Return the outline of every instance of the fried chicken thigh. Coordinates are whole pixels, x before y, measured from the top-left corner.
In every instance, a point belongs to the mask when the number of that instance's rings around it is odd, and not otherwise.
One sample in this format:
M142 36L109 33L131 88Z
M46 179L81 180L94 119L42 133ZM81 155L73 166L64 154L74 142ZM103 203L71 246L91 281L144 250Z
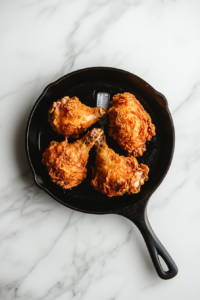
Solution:
M92 170L93 174L93 178L91 184L94 188L109 197L117 196L121 196L126 193L131 194L139 193L141 185L148 180L148 175L149 169L146 165L142 164L139 165L135 157L127 157L121 156L117 154L111 149L107 145L105 141L105 136L103 136L95 143L96 157L95 166Z
M59 185L64 189L70 189L76 186L81 183L83 179L85 179L87 172L86 166L88 159L90 150L96 141L100 138L103 133L102 129L95 129L87 133L84 137L79 140L77 140L73 143L69 144L66 137L66 140L60 143L52 141L49 146L45 151L42 156L42 162L46 167L48 171L51 181Z
M151 140L152 136L155 136L155 127L152 123L149 115L144 109L140 103L135 97L135 96L129 93L122 94L118 94L113 97L113 101L111 103L111 107L108 112L110 125L109 130L109 135L113 137L118 143L126 152L127 156L142 156L144 151L146 151L146 147L145 142Z
M80 133L84 132L89 127L98 121L102 116L106 115L106 108L102 107L98 107L92 108L87 106L80 102L77 97L72 97L71 99L67 96L56 102L55 101L49 111L48 120L53 128L56 132L65 136L66 137L78 137Z

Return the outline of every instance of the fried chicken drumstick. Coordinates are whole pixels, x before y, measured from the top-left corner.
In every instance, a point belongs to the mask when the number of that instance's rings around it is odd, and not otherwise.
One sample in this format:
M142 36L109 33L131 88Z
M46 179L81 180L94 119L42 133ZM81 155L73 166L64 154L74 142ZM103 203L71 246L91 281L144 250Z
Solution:
M48 113L48 120L53 128L56 132L65 136L66 137L73 137L78 138L79 134L85 131L89 127L98 121L102 116L106 115L106 108L102 107L98 107L92 108L87 106L80 102L77 97L72 97L71 99L67 96L56 102L54 102Z
M135 96L129 93L122 94L118 94L113 97L113 101L111 103L111 107L108 112L110 125L109 130L109 135L113 137L118 143L126 152L127 156L142 156L144 151L146 151L146 147L145 142L151 140L152 136L155 136L155 127L152 123L149 115L144 109L140 103L135 97Z
M84 137L79 140L76 140L74 143L68 144L67 138L64 142L59 143L53 140L45 151L42 156L42 162L46 167L48 171L51 181L59 185L64 189L70 189L76 186L81 183L83 179L85 179L87 172L86 166L88 159L90 150L96 141L100 138L103 133L101 129L94 128L92 131L87 133Z
M94 188L109 197L117 196L121 196L125 194L125 193L132 194L138 193L140 190L140 186L144 184L144 182L148 180L148 175L149 169L146 165L142 164L139 165L135 157L127 157L121 156L117 154L111 149L107 145L105 141L105 135L98 140L95 144L96 155L95 168L92 169L93 173L93 178L91 184Z

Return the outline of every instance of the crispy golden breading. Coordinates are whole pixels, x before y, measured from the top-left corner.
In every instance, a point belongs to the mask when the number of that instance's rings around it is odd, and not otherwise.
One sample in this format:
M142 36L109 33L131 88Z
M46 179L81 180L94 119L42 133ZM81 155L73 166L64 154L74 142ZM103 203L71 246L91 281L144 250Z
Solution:
M101 117L105 115L107 110L103 107L98 107L92 108L87 106L80 102L77 97L70 98L67 96L56 102L55 101L49 111L48 120L53 128L56 132L65 136L66 137L78 137L80 133L84 132L89 127L98 121Z
M111 149L107 145L105 141L105 135L102 139L101 137L95 144L96 155L95 168L93 168L93 178L91 184L94 188L109 197L117 196L121 196L125 194L125 193L132 194L138 193L140 190L140 186L144 184L144 182L148 180L148 175L149 169L146 165L142 164L138 165L136 158L132 156L128 157L121 156L117 154Z
M90 150L94 144L103 133L102 129L95 129L87 133L84 137L79 140L75 141L74 143L68 144L67 138L64 142L59 143L53 140L45 151L42 156L42 162L46 167L48 171L50 177L53 182L59 185L64 189L70 189L75 186L81 183L83 179L85 179L87 172L86 166L88 159Z
M123 94L118 94L113 97L113 101L111 103L111 107L108 112L110 125L109 131L109 135L113 137L118 143L126 152L128 156L132 155L136 157L138 156L142 156L144 151L146 151L146 141L150 141L155 134L155 127L152 123L149 115L144 109L140 103L135 97L135 96L129 93L125 93Z

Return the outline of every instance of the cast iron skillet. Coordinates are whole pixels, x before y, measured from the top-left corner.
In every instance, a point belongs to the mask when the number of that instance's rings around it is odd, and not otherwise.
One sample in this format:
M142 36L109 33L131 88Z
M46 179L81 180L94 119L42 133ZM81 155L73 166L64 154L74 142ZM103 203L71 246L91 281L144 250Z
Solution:
M56 200L66 206L72 209L87 213L100 214L105 214L112 213L124 216L136 224L142 234L147 246L155 268L159 276L163 279L168 279L172 278L177 274L178 270L173 260L157 238L154 233L148 221L147 214L147 204L150 197L160 184L164 178L170 166L174 149L174 128L172 118L168 108L167 100L162 94L158 92L146 82L135 75L120 69L105 67L94 67L92 68L82 69L68 74L47 86L35 104L30 114L27 126L26 135L26 147L27 155L34 177L35 183ZM93 189L90 184L91 178L91 166L94 165L95 157L95 153L94 149L91 150L89 160L87 165L88 173L87 178L79 185L71 190L63 191L62 188L51 182L45 168L41 163L41 155L52 140L59 141L64 140L64 137L54 132L47 120L48 110L53 102L65 96L76 96L85 104L92 107L96 107L96 96L97 92L109 92L111 97L118 93L129 92L135 95L149 114L156 127L156 136L151 141L147 143L147 150L142 157L137 158L139 163L143 163L149 166L150 170L149 175L149 180L141 187L141 191L137 194L110 198ZM108 125L105 129L108 145L116 152L125 156L124 152L112 138L108 136ZM164 271L159 260L160 255L168 266L168 271ZM92 127L99 127L97 123Z

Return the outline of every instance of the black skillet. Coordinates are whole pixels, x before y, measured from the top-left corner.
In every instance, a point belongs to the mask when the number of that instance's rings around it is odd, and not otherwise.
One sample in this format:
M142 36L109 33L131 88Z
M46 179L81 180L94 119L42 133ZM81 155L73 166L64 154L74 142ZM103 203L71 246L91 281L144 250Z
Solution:
M124 216L136 224L142 234L147 246L155 268L159 276L163 279L168 279L172 278L177 274L178 270L173 260L155 235L149 223L147 216L147 204L150 197L160 184L164 178L171 164L174 148L174 142L175 136L172 118L168 108L167 100L162 94L158 92L146 82L135 75L125 71L118 69L106 67L95 67L91 68L83 69L68 74L47 86L35 104L30 114L27 126L26 135L26 147L27 155L34 177L35 183L56 200L66 206L72 209L87 213L100 214L105 214L112 213ZM88 173L87 178L79 185L71 190L62 191L62 188L51 182L45 168L41 163L41 155L52 140L59 141L64 140L64 137L54 132L47 120L48 110L53 102L65 96L76 96L85 104L92 107L96 107L96 94L99 92L108 92L111 97L118 93L129 92L135 95L145 109L150 115L156 127L156 136L149 142L147 142L147 150L142 157L137 158L139 163L143 163L149 166L150 170L149 175L149 180L141 187L141 191L137 194L110 198L93 189L90 184L91 178L91 166L94 165L95 157L95 153L94 149L91 150L89 160L87 165ZM116 152L125 156L124 152L112 138L108 136L108 125L104 129L108 145ZM160 255L168 267L168 271L164 271L159 260ZM98 122L92 127L99 127ZM72 138L69 142L73 142Z

